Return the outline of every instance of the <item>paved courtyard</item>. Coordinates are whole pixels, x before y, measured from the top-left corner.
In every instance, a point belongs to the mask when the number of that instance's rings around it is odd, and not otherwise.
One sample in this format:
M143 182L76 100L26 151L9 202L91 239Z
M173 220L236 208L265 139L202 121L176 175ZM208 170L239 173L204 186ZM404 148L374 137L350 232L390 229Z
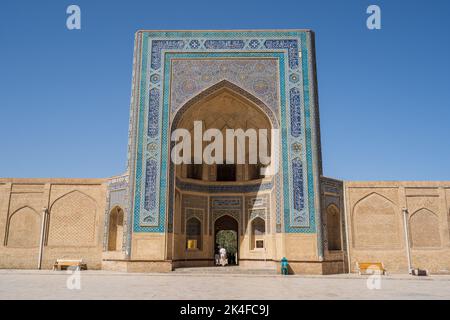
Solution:
M396 276L382 277L380 281L354 275L315 276L294 276L284 277L277 275L239 274L198 274L186 272L167 274L133 274L98 271L87 271L76 274L69 274L65 271L34 271L0 270L0 299L216 299L220 300L231 299L336 299L450 299L450 276L435 276L424 278L414 278L407 276Z

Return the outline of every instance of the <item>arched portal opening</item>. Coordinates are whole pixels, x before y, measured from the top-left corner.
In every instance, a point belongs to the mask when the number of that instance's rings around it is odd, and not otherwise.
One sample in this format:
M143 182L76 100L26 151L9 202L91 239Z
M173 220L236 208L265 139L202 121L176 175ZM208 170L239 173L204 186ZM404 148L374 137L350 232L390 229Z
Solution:
M123 242L123 233L124 213L122 208L118 207L114 207L110 213L109 220L108 243L108 251L121 251Z
M179 153L180 158L187 159L190 163L184 162L175 166L176 177L183 179L198 180L213 182L226 182L230 183L244 181L259 180L266 178L261 169L269 165L258 155L263 154L270 158L271 146L271 132L272 126L271 121L266 113L252 101L228 87L225 84L209 95L197 101L191 105L187 105L185 110L179 111L180 115L175 117L172 129L172 133L179 128L189 134L190 149L183 148ZM177 140L177 144L187 138ZM242 138L237 137L242 132ZM176 143L172 143L173 148Z
M227 253L228 265L238 265L239 239L239 225L237 221L232 217L228 215L224 215L216 220L214 224L214 231L215 255L219 253L220 248L225 248Z
M194 97L172 115L170 136L171 140L169 156L170 165L169 176L169 214L168 229L173 233L174 241L168 245L167 253L175 260L181 261L179 265L200 266L213 264L217 247L217 235L230 238L233 245L231 249L233 256L232 263L237 263L238 252L244 253L249 251L248 245L244 248L241 243L250 229L246 227L249 222L247 203L254 196L271 198L277 186L273 175L268 174L267 167L280 165L270 163L272 150L272 135L279 126L276 114L257 98L233 84L224 80ZM187 234L185 212L192 211L204 212L205 217L202 223L201 234L197 240L197 250L192 250L186 240L194 237ZM240 225L239 231L236 226L225 229L216 230L215 217L230 216L234 222ZM176 201L175 194L180 194L184 201ZM174 154L180 158L182 163L174 161ZM265 202L266 210L270 210L269 204ZM186 138L189 144L184 144ZM195 241L190 241L193 247Z

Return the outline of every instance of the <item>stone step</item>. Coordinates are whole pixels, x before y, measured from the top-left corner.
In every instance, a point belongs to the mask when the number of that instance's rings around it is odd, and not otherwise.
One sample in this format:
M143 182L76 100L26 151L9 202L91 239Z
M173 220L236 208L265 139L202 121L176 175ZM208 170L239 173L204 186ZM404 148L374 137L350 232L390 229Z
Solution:
M176 268L173 272L177 273L190 274L219 274L217 275L224 274L247 274L272 275L277 274L277 270L272 268L256 269L243 268L234 266L227 266L223 267L217 266L219 267L198 267L180 268Z

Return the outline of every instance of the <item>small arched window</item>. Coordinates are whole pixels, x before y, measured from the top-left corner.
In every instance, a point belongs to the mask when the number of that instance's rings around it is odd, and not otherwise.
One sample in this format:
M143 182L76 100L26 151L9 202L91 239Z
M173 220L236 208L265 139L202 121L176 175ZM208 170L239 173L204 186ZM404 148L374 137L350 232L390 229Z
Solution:
M251 225L251 233L252 249L264 249L265 247L264 239L265 233L265 222L262 218L258 217L254 219L253 218Z
M191 218L187 221L186 226L186 248L192 250L196 250L194 249L200 250L202 242L201 237L202 232L201 231L201 222L196 218Z

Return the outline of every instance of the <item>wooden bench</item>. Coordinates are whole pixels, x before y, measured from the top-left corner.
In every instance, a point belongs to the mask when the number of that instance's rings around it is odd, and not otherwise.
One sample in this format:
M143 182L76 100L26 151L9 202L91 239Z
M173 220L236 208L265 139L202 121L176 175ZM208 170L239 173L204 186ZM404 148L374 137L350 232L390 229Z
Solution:
M377 274L386 275L386 270L384 267L383 263L379 262L357 262L356 264L359 275L368 274Z
M53 270L66 270L69 268L74 268L78 270L87 270L87 266L81 259L79 260L73 260L61 259L57 259L53 267Z

